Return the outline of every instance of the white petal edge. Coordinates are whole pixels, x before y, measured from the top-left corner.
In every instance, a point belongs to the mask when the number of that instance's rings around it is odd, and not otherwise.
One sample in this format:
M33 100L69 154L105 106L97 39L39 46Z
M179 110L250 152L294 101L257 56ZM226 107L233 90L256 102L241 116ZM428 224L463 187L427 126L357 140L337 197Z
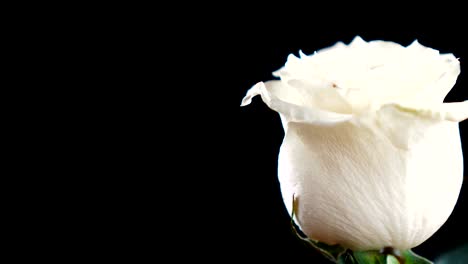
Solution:
M268 107L282 115L286 122L294 122L315 124L322 125L333 125L339 123L349 121L354 116L350 114L343 114L325 111L308 107L306 107L287 102L278 98L273 90L273 85L281 85L281 81L269 81L268 83L260 82L254 85L247 93L242 101L241 106L245 106L250 104L254 96L260 95L263 101Z
M413 145L418 143L425 136L427 129L443 122L460 122L468 118L468 101L456 103L446 103L431 107L423 107L417 108L405 106L398 104L388 104L383 106L378 110L376 112L376 123L379 128L397 148L408 149Z
M443 100L455 85L458 77L461 71L460 67L460 63L458 59L452 54L442 54L438 56L443 62L445 70L439 77L436 81L428 85L418 92L406 99L412 100L415 102L419 102L423 101L427 102L438 103L442 102ZM431 49L423 46L420 47L427 49Z
M462 102L448 103L439 104L435 106L421 107L416 107L406 106L402 104L389 104L383 107L394 107L400 111L416 115L416 116L424 118L431 119L438 121L443 121L443 120L455 122L460 122L468 118L468 99Z

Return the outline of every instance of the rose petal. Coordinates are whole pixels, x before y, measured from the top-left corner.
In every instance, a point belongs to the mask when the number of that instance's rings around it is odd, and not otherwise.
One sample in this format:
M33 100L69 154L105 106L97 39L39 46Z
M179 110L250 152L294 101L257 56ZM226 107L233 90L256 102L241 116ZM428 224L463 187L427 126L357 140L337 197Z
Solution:
M270 81L265 83L260 82L253 86L247 93L247 94L242 101L241 107L250 104L254 96L260 95L264 103L268 105L272 109L280 113L285 123L290 122L297 122L314 124L329 125L347 121L351 119L353 115L332 112L312 107L302 106L304 98L301 98L300 94L284 86L281 81Z
M341 123L332 127L295 123L290 124L280 151L278 171L282 195L287 209L291 212L292 196L297 198L296 220L303 232L313 239L332 244L338 243L346 247L359 250L379 249L388 245L404 250L417 246L428 238L446 221L456 202L463 177L463 162L457 123L444 121L435 122L427 128L416 144L407 149L395 147L379 125L373 123L365 124L352 121ZM422 127L420 117L406 120L403 112L392 106L386 106L383 110L389 117L385 120L393 124L384 123L395 133L407 130L401 137L411 137L414 131Z
M407 149L412 145L418 143L426 134L430 127L442 122L459 122L468 118L468 101L458 103L446 103L431 107L425 108L416 108L405 106L398 104L388 104L381 107L376 113L376 120L378 125L396 147Z
M460 71L460 64L453 54L440 54L437 50L426 47L415 41L406 48L397 43L385 41L375 41L365 42L361 37L357 37L347 46L340 42L333 46L318 51L312 55L308 56L299 51L300 58L290 54L284 67L273 73L275 77L280 77L282 81L298 80L310 83L320 82L325 84L334 83L342 89L341 94L353 107L357 112L367 107L370 103L383 105L391 103L406 102L418 103L423 101L430 104L442 102L455 83Z
M346 91L339 91L342 89L332 82L327 83L318 81L313 83L302 80L291 79L286 82L288 91L288 93L296 93L297 103L305 107L309 106L323 110L333 112L347 114L352 114L353 110L351 106L343 97L340 93Z

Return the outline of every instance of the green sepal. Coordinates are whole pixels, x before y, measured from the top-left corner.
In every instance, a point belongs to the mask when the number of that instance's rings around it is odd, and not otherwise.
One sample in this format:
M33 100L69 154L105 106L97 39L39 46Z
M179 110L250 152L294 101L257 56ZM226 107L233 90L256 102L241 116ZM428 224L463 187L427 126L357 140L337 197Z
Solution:
M402 256L404 260L404 264L433 264L433 262L423 257L418 255L411 250L407 250L402 252Z
M363 264L361 263L378 264L387 264L387 255L383 254L382 254L378 251L372 250L374 251L357 251L353 252L354 257L356 261L356 263ZM394 264L391 261L390 263Z
M352 251L348 250L347 251L340 255L337 261L338 264L358 264L358 263L354 258Z
M400 251L396 251L395 255L380 252L380 251L373 250L371 251L355 251L351 253L354 256L352 258L348 257L348 262L343 261L337 263L356 264L417 264L432 264L434 263L416 254L412 250ZM345 255L341 256L345 258ZM351 252L350 250L346 252Z
M387 255L386 260L386 264L400 264L399 260L394 256L392 255Z

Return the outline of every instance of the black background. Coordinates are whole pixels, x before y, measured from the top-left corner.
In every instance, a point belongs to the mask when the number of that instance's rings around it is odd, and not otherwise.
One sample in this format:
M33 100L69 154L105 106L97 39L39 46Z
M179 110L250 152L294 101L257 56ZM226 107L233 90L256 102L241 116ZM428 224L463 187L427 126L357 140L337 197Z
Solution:
M243 231L236 234L241 240L231 251L245 253L249 260L263 261L284 259L290 263L297 261L305 261L302 263L329 263L318 254L302 245L290 232L289 217L283 204L276 174L278 152L284 135L278 114L270 109L261 101L260 97L256 97L251 105L239 109L239 130L240 142L236 148L239 152L238 161L240 173L231 181L236 185L235 196L236 201L242 201L236 209L238 225ZM379 28L374 30L311 29L307 32L298 32L293 29L276 32L269 34L261 27L257 32L253 30L254 34L244 35L240 32L232 38L230 57L231 75L229 84L239 91L237 104L239 105L247 90L257 82L275 79L270 73L283 66L288 55L292 53L297 56L300 49L307 55L342 40L347 45L357 34L367 41L378 39L397 42L405 46L410 44L416 39L423 45L436 49L443 53L453 53L461 62L461 73L455 86L446 98L445 102L463 101L468 99L466 76L468 76L468 45L462 34L435 28L429 30L417 29L396 30ZM464 182L458 202L448 221L428 240L413 250L432 260L442 253L468 241L466 224L468 219L465 213L468 209L466 180ZM468 154L468 121L460 123L463 151ZM465 169L468 160L465 156Z

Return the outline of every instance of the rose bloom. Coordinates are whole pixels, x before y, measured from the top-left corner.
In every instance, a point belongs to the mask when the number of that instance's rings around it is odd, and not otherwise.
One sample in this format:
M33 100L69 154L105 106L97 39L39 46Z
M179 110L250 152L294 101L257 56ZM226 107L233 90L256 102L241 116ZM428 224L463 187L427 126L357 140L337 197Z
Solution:
M338 244L354 250L367 250L391 247L402 250L413 248L426 240L439 229L452 212L459 194L463 177L463 162L458 123L468 117L468 101L457 103L443 103L444 98L454 85L460 72L459 61L451 54L441 54L436 50L422 46L416 41L407 47L392 42L380 41L365 42L357 36L348 46L340 43L307 56L301 53L299 59L290 54L284 67L273 73L279 80L258 83L249 90L242 102L243 106L249 104L254 96L260 95L264 103L280 114L285 133L279 155L278 172L283 199L288 210L292 214L293 195L297 203L295 222L309 238L331 244Z

